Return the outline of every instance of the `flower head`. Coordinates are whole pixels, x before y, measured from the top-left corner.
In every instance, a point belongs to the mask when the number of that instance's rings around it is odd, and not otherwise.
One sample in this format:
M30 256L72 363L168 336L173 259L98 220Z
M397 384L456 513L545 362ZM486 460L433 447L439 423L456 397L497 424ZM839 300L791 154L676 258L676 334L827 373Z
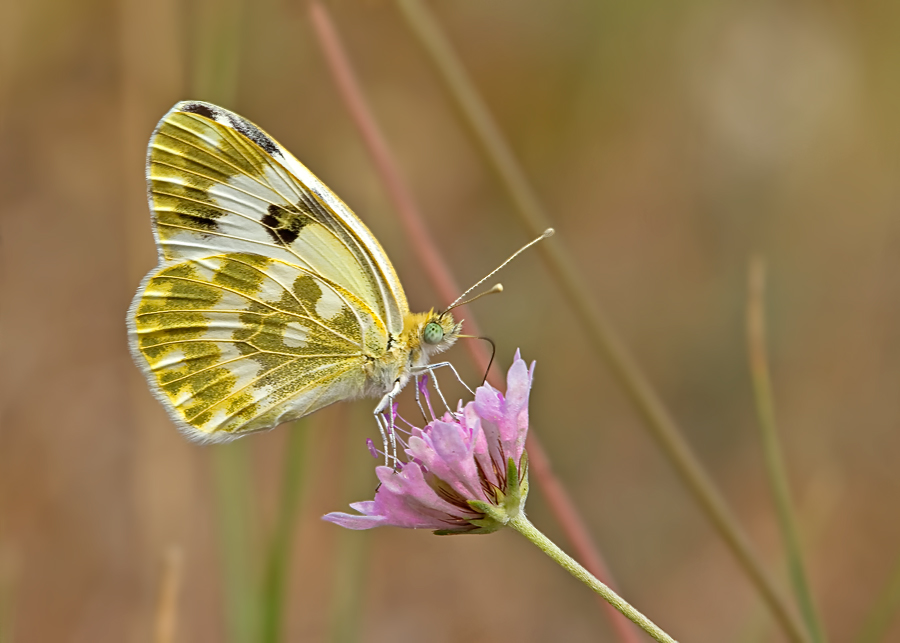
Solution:
M323 519L350 529L367 529L380 526L433 529L437 533L489 533L502 527L522 510L527 494L527 455L524 448L528 427L528 399L532 381L534 364L529 368L517 353L507 375L506 395L486 384L476 390L475 398L454 414L448 413L421 428L413 427L405 446L406 462L399 462L396 469L385 466L378 467L376 473L381 483L373 500L350 504L360 514L330 513Z

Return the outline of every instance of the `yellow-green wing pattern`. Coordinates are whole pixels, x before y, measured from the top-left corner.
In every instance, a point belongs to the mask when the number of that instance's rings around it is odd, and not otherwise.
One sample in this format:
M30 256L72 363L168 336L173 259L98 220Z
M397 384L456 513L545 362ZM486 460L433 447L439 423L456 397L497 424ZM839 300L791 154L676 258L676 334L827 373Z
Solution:
M205 102L183 102L175 106L160 122L150 141L147 171L154 232L159 249L159 266L144 279L128 314L132 354L174 422L190 437L202 441L223 441L299 417L331 403L367 393L367 367L386 353L389 336L400 334L408 307L403 290L384 251L366 227L324 184L262 130L237 115Z
M136 358L146 363L146 373L153 389L177 424L190 437L203 441L222 441L302 416L338 400L360 396L365 385L364 354L378 347L366 347L362 327L376 318L369 312L365 322L359 313L368 307L350 292L296 266L256 254L230 254L184 261L161 268L147 276L131 310L130 323ZM387 335L383 326L371 328L369 336Z
M227 251L259 254L292 263L344 287L364 301L394 335L402 332L404 315L409 311L403 289L387 256L374 236L346 205L293 156L258 127L240 116L212 104L195 101L179 103L161 120L150 141L147 172L155 232L162 262L211 256Z

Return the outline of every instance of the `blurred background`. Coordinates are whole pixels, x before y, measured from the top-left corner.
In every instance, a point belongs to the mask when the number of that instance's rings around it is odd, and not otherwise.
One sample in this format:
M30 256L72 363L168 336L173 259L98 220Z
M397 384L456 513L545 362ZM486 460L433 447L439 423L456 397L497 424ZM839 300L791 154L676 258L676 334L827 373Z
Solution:
M155 641L160 588L178 580L174 641L251 643L264 610L256 607L273 538L286 536L284 641L614 641L613 634L591 594L511 529L490 536L441 538L413 531L345 532L318 517L372 496L376 482L364 439L377 436L368 400L328 408L305 421L219 449L190 444L177 434L126 351L125 313L141 277L156 265L143 177L147 140L158 119L179 99L212 99L258 123L325 181L372 229L395 263L414 311L440 306L343 104L316 41L304 2L226 0L92 1L4 0L0 6L0 196L2 420L0 427L0 639L3 643ZM746 354L745 321L748 258L756 251L767 259L769 333L778 420L814 596L832 641L853 641L888 582L900 551L900 180L900 4L883 1L522 1L436 0L430 3L532 181L581 273L634 352L788 596L783 552L765 474ZM502 273L505 292L471 307L506 369L516 348L537 365L530 418L627 599L682 641L783 641L783 636L731 555L659 450L608 368L599 360L537 252L527 253ZM529 238L416 40L391 1L328 3L389 143L459 284L473 283ZM534 484L528 512L536 526L570 548ZM470 382L480 378L461 347L447 354ZM298 462L295 498L285 491L286 461ZM882 640L900 640L900 622Z

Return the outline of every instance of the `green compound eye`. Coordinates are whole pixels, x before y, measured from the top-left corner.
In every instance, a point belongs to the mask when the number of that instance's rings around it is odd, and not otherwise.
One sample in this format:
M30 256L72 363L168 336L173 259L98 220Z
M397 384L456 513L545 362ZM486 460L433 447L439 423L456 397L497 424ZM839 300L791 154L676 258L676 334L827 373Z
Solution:
M436 344L443 340L444 334L443 328L437 322L430 322L425 325L423 332L423 340L428 344Z

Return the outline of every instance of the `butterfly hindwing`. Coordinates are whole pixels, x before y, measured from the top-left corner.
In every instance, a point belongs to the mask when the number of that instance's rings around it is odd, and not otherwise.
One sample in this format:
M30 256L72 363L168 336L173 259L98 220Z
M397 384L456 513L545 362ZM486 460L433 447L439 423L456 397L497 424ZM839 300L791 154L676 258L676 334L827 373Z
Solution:
M146 362L148 379L178 425L193 437L205 440L229 439L233 434L262 429L308 413L335 401L362 394L365 339L364 324L369 324L368 333L386 338L386 332L365 304L350 292L307 271L284 262L254 254L234 253L170 264L149 275L132 308L131 319L134 348Z

